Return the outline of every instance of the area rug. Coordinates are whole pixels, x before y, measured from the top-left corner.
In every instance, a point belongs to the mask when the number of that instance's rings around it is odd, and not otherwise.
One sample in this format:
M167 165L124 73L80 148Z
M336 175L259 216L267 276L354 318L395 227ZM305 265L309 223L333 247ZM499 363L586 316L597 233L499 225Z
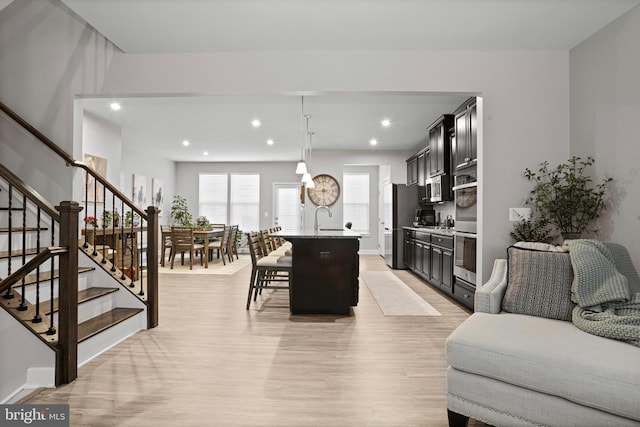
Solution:
M189 270L189 260L188 255L186 255L184 265L180 265L180 257L178 256L174 262L174 268L170 269L170 263L167 258L165 261L165 267L159 267L159 274L189 274L232 275L244 268L251 265L251 259L250 255L240 254L238 259L234 259L233 263L227 260L226 265L223 264L221 259L214 258L214 260L209 262L208 268L201 266L199 257L194 258L193 269Z
M410 288L399 278L389 271L365 271L360 273L360 278L363 279L382 312L386 316L442 316L438 311Z

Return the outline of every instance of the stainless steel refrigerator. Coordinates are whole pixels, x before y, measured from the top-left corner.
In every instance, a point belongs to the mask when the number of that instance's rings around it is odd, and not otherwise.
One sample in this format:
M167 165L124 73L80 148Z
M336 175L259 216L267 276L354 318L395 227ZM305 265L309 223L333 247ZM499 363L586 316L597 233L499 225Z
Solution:
M383 217L384 233L384 255L387 265L394 269L405 269L406 267L403 262L403 226L412 226L418 206L418 186L409 186L402 184L388 184L383 187L383 207L384 213Z

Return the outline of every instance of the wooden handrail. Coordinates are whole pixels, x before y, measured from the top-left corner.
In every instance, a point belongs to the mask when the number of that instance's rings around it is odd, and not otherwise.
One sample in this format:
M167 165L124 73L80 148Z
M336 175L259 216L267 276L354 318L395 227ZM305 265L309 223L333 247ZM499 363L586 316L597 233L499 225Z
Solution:
M68 253L68 248L64 247L48 247L41 251L32 259L0 282L0 293L2 292L15 283L21 280L29 274L33 270L45 262L53 256L56 256L61 254Z
M146 212L137 207L134 203L130 201L128 197L121 192L113 185L93 169L82 162L75 159L65 151L60 148L52 141L30 124L23 118L3 103L0 101L0 109L7 115L24 128L53 151L66 162L67 166L72 166L82 168L93 176L98 182L104 186L111 192L126 202L130 208L146 220L147 216Z
M0 165L0 175L24 194L28 194L31 201L38 206L56 221L59 222L60 218L59 212L43 197L38 192L23 181L2 165Z

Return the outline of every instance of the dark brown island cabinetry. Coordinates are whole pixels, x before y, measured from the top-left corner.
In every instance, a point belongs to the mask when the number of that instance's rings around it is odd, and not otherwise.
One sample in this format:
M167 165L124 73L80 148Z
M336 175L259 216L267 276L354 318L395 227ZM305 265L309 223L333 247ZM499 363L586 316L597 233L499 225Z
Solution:
M452 148L454 159L455 171L461 170L477 165L477 107L476 98L474 97L468 100L455 111L455 136Z
M468 285L454 283L453 267L454 263L454 241L453 234L444 229L432 229L404 227L404 260L406 267L433 287L438 289L473 310L474 289Z
M437 119L428 129L428 136L430 152L430 177L446 174L450 174L451 134L454 127L454 116L451 114L444 114Z

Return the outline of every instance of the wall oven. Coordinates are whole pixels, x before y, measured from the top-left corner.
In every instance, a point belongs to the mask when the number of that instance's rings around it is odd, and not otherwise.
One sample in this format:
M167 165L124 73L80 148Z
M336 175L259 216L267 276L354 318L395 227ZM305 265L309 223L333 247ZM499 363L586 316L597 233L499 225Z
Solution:
M473 286L476 284L476 267L477 253L476 249L477 237L476 233L469 233L456 230L454 233L455 237L454 244L454 275L457 279L461 279Z
M454 216L455 222L455 229L463 232L472 233L477 233L477 181L475 171L465 175L455 175L455 184L452 189L454 194L455 208L455 212Z

